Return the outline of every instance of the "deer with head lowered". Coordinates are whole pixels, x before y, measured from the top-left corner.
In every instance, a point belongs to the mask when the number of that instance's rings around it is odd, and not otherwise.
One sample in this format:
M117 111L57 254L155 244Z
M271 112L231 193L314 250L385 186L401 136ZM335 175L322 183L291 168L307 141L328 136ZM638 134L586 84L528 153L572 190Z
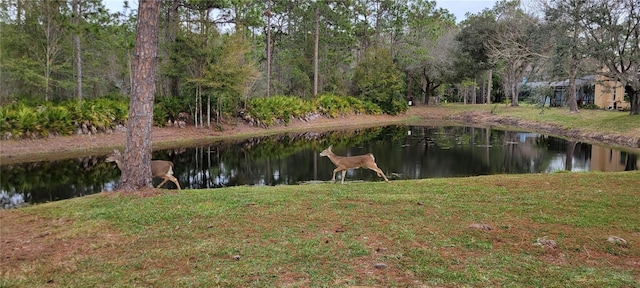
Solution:
M153 177L159 177L163 179L163 180L156 188L160 187L168 181L171 181L177 186L178 190L182 190L180 186L177 179L173 175L173 163L169 161L159 160L151 160L151 171ZM123 156L119 150L114 150L114 153L109 156L104 160L107 162L115 162L118 168L122 171L124 166L124 160Z
M347 170L350 169L367 168L376 172L379 177L383 177L385 181L389 182L389 181L381 169L377 165L375 162L375 157L370 153L364 155L352 156L338 156L332 152L332 146L330 146L321 152L319 156L325 156L329 158L331 162L338 166L334 170L332 180L334 183L336 180L336 173L342 171L342 179L341 183L344 184L344 181Z

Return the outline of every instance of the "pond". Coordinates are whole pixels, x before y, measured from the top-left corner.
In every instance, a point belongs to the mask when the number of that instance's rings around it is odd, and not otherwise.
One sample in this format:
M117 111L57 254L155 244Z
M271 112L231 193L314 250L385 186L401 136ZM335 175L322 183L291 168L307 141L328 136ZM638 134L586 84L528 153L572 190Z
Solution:
M602 146L576 142L534 133L459 126L413 126L396 125L348 131L337 131L321 133L293 133L233 141L217 141L198 147L189 147L153 152L153 159L163 159L173 161L175 165L174 173L183 189L213 188L242 185L288 185L330 180L335 167L328 158L319 156L319 152L332 144L334 153L344 156L374 153L377 164L391 180L445 177L458 177L497 174L549 173L562 170L573 171L603 171L610 172L630 170L637 170L640 163L638 155ZM120 172L113 163L105 163L106 154L96 156L45 162L20 163L0 166L0 199L4 209L27 204L40 203L77 197L115 189L119 179ZM372 171L365 168L347 172L346 181L384 181ZM169 182L164 188L175 189L174 183ZM160 179L154 179L154 185L159 184Z

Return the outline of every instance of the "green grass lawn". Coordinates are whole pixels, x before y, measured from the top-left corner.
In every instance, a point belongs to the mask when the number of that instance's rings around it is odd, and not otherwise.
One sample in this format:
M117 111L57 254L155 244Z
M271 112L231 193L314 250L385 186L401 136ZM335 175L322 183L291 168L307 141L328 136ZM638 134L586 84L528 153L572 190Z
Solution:
M516 118L546 123L552 123L568 129L581 129L586 131L601 132L606 132L622 134L640 135L640 116L634 115L629 115L630 112L597 110L580 110L579 113L571 113L567 108L546 108L543 110L532 105L522 105L519 107L510 107L503 104L494 105L485 109L489 111L493 109L494 113L501 116Z
M565 173L428 179L411 181L330 183L268 187L237 187L207 190L151 190L129 193L106 193L14 210L0 211L1 234L3 249L0 287L312 287L323 286L338 287L361 286L384 287L502 287L639 287L640 280L640 171L612 173ZM626 239L626 244L608 243L610 235ZM471 224L486 224L491 230L470 228ZM537 245L539 240L555 240L555 245Z

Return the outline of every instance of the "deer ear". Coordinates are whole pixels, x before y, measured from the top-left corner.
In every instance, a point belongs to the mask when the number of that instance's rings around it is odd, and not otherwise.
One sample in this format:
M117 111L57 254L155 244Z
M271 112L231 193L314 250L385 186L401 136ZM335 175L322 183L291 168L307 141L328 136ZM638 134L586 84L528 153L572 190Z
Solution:
M326 149L331 150L332 150L332 145L331 145Z

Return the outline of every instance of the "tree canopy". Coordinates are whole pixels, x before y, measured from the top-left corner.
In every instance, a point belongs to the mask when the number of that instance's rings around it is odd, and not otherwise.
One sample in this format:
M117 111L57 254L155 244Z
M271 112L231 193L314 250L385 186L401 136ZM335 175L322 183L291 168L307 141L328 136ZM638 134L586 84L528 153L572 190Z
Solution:
M307 99L324 93L371 98L375 102L377 93L360 94L365 75L397 69L403 75L396 78L403 83L388 96L403 102L416 96L415 102L428 105L435 96L454 99L469 92L475 104L475 92L482 94L481 102L509 100L512 105L517 105L524 79L556 80L598 73L620 82L627 88L632 114L638 114L639 21L638 2L633 0L538 0L538 10L526 9L520 1L499 1L492 8L470 15L457 24L452 14L428 0L311 0L239 0L223 1L169 0L160 2L157 99L177 98L196 122L202 124L203 118L233 116L249 99L275 95L289 95ZM107 11L100 0L31 1L27 0L13 0L0 2L0 74L0 104L20 99L39 101L97 98L115 94L131 96L135 30L137 7L124 7L119 11ZM372 51L390 58L375 65L369 65ZM400 113L389 106L387 113Z

